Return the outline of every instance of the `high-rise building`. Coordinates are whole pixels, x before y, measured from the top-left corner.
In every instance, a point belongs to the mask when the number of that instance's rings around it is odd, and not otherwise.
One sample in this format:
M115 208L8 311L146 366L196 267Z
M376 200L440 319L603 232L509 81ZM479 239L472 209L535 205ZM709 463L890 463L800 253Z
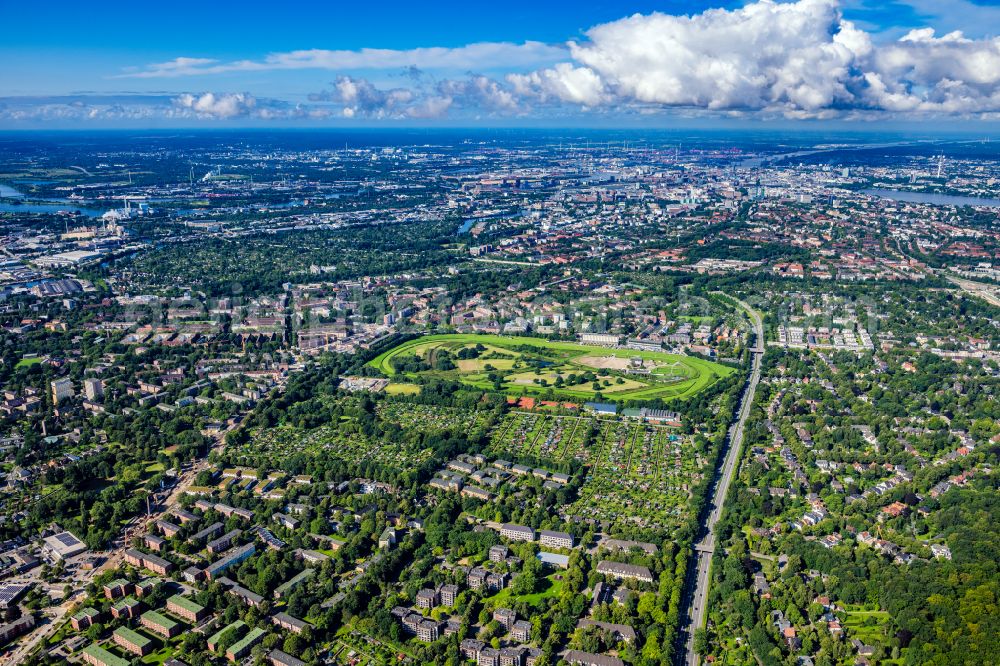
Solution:
M58 404L64 400L71 398L75 395L72 382L69 378L62 378L51 382L52 399L54 404Z
M102 380L95 378L89 378L84 380L84 390L86 398L91 401L98 401L102 399L104 394L104 388Z

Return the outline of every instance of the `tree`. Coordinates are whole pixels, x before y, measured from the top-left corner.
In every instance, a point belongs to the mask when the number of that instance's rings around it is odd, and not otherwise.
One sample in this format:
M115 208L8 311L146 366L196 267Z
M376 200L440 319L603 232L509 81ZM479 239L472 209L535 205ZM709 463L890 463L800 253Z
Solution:
M695 631L694 640L694 650L699 656L704 656L710 651L710 645L708 633L705 628L699 628Z
M641 653L644 658L652 662L656 662L660 660L661 655L660 642L660 630L654 626L650 631L644 645Z
M533 572L525 571L514 577L511 584L511 591L513 595L518 596L528 595L534 592L537 584L536 576Z
M283 651L292 655L300 655L305 646L303 640L296 633L290 633L285 640L283 644Z

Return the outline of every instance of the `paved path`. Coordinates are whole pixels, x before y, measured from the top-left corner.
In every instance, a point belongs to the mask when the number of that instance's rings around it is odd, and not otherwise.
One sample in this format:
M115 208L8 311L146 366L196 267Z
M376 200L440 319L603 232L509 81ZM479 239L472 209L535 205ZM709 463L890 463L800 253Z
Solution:
M678 643L679 649L674 661L678 664L698 666L699 659L694 650L694 636L697 629L704 626L707 610L710 566L715 547L714 528L721 516L730 483L737 467L745 423L750 413L757 385L759 381L764 337L760 315L744 302L738 301L739 305L745 310L752 320L756 341L751 353L751 373L743 393L739 409L728 432L724 446L722 467L716 472L716 479L707 501L707 511L700 527L701 539L696 544L688 570L685 583L685 592L682 602L682 623Z
M4 658L0 658L0 664L8 664L12 666L22 663L41 642L47 639L54 633L61 623L69 607L68 602L43 612L44 620L40 622L32 632L20 639L20 643Z
M178 477L176 484L160 508L147 515L143 514L134 518L126 528L122 536L115 540L115 546L108 551L106 559L102 565L84 573L77 583L77 588L82 588L98 575L121 565L124 559L124 552L133 537L144 535L148 532L150 523L166 516L177 506L185 488L192 484L199 472L210 467L206 456L194 462L188 470ZM70 608L75 605L73 599L68 599L61 605L44 611L46 622L40 622L34 631L21 638L13 651L4 656L0 656L0 666L14 666L24 661L40 644L57 630ZM211 450L220 451L224 446L225 435L239 427L234 425L217 434Z

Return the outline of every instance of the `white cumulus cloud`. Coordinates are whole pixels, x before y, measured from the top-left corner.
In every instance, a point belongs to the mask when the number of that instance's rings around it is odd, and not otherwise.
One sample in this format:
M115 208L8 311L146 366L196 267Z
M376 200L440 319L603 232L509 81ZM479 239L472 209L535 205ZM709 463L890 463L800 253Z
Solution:
M388 118L406 114L406 110L414 103L416 96L412 90L404 88L380 89L368 80L345 75L337 78L330 90L310 95L310 102L332 102L343 106L342 113L347 118L360 117Z
M506 112L516 111L519 107L519 100L515 92L509 89L499 82L483 75L473 75L465 79L447 79L438 83L435 89L440 98L450 99L453 103L463 107L487 109Z
M193 94L187 93L177 96L173 101L178 108L191 111L200 116L208 118L229 119L248 115L253 111L257 104L256 98L246 93L218 93L207 92L199 94Z
M552 99L579 104L590 107L613 101L606 88L605 82L597 72L587 67L577 67L569 63L560 63L551 68L526 74L508 74L507 81L519 95L529 98L535 97L544 102Z
M991 112L1000 110L1000 38L973 40L956 31L937 38L932 28L911 31L896 42L883 46L875 52L869 78L872 88L870 97L878 107L894 110L934 113Z
M852 87L863 80L856 65L873 50L869 36L841 18L835 0L803 0L783 5L765 0L736 10L713 9L694 16L676 16L664 14L636 15L592 28L586 33L587 41L569 43L574 65L547 69L530 75L533 83L544 92L573 103L630 103L699 108L714 111L788 109L815 111L851 104L855 97Z
M983 26L969 26L970 34L951 29L956 21L943 21L944 9L926 15L951 27L941 35L932 27L917 28L890 42L886 32L870 33L844 18L840 0L758 0L735 9L710 9L694 15L638 14L589 28L580 39L562 44L485 42L450 48L326 50L312 49L273 53L256 60L223 61L210 58L181 57L121 74L126 77L155 78L306 69L331 70L339 74L329 89L309 96L308 104L295 104L229 92L184 93L171 97L166 104L152 103L148 113L162 117L205 119L322 119L334 117L385 119L423 119L465 114L474 117L590 112L646 115L673 111L687 115L758 116L797 118L939 117L948 116L995 118L1000 112L1000 37L980 37ZM140 116L141 100L126 100L118 106L98 102L86 111L56 102L45 105L45 114L74 116ZM954 0L963 14L988 22L997 12L962 0ZM32 114L28 104L2 113ZM934 0L906 0L918 7L932 7Z
M568 103L623 108L683 108L722 113L779 113L792 118L827 117L849 113L899 112L921 114L974 114L1000 111L1000 38L968 39L959 31L936 38L933 28L914 30L895 42L876 44L870 35L843 18L838 0L803 0L787 3L762 0L734 10L714 9L688 17L663 14L636 15L591 28L583 41L568 43L572 61L529 73L507 75L508 82L519 95L558 99Z

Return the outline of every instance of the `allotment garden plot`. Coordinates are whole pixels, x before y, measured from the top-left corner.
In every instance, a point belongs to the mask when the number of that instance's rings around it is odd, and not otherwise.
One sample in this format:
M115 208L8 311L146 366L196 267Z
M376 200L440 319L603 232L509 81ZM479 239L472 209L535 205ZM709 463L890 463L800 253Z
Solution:
M566 515L641 527L672 528L686 518L690 509L690 490L706 471L706 461L690 439L670 427L624 421L602 421L592 445L587 476L577 500L562 512Z
M396 402L385 402L378 405L378 415L381 420L394 423L404 429L430 433L446 431L464 433L471 433L486 428L488 413L483 411L473 411L435 405L427 405Z
M673 428L625 419L599 419L589 416L566 416L513 411L495 428L491 440L491 452L498 457L543 459L559 463L574 459L583 462L586 477L577 500L560 512L566 517L578 517L642 527L673 527L689 516L690 490L706 473L707 461L690 438Z
M372 360L369 365L398 380L416 381L423 377L440 377L484 389L491 388L513 394L548 394L565 399L590 400L599 395L606 400L689 398L732 372L731 368L701 359L665 353L596 347L537 338L466 334L424 336L404 343Z
M285 460L296 454L314 455L319 454L331 455L353 465L372 463L391 469L400 470L416 468L431 457L431 449L414 450L401 444L371 440L362 434L328 425L309 430L284 426L254 431L246 444L227 447L227 453L234 464L255 467L268 467L281 468Z
M588 450L585 445L590 431L598 426L597 418L582 416L559 416L522 412L513 412L506 417L494 431L491 440L491 451L498 457L506 457L515 460L522 457L527 457L560 462L575 459L585 462L588 460Z

